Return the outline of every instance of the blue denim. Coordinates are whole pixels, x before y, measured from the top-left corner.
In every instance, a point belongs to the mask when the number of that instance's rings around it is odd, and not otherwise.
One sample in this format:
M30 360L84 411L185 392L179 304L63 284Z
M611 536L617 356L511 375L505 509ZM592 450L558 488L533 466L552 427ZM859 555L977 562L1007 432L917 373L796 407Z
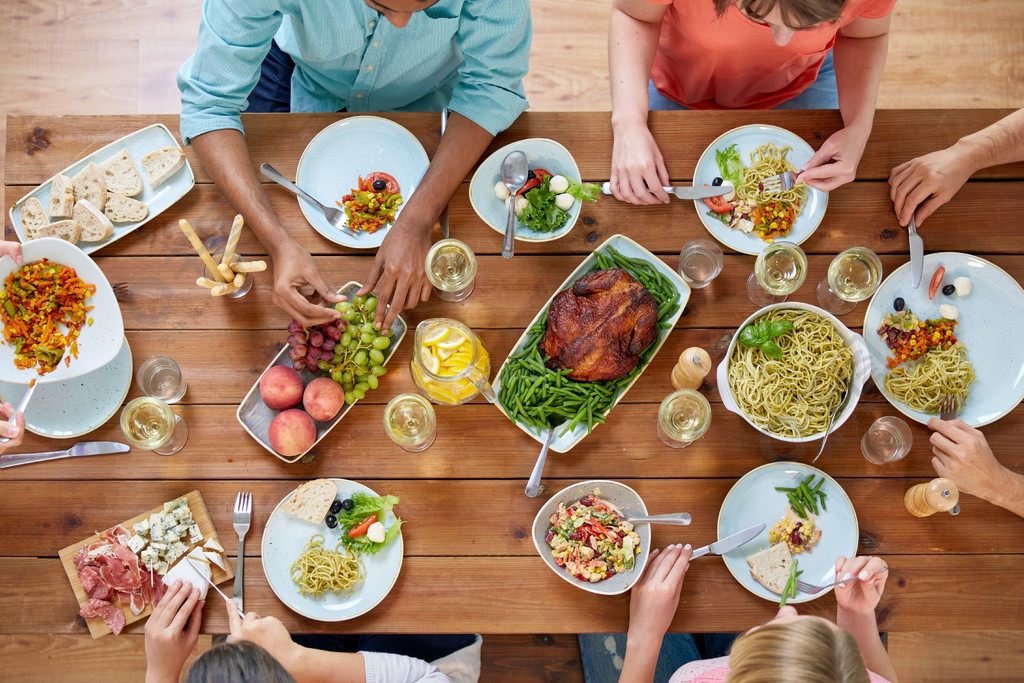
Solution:
M816 79L810 86L797 96L776 106L775 109L838 109L839 101L832 55L831 50L823 63ZM654 86L653 81L649 81L649 110L684 110L689 109L662 95Z
M291 78L295 67L294 62L289 55L281 50L276 42L272 42L270 49L261 66L261 74L259 80L248 98L248 106L244 111L250 113L291 112Z
M724 656L728 654L728 650L737 634L704 634L670 633L664 637L654 676L655 683L666 683L678 668L691 661ZM619 679L626 649L626 634L578 634L586 683L616 683Z

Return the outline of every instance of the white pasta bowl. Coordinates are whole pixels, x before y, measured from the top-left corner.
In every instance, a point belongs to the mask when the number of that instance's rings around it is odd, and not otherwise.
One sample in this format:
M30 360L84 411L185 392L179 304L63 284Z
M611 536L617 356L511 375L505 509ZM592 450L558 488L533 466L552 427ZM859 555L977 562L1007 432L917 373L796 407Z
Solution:
M845 407L835 419L829 432L833 432L843 425L853 412L861 394L864 384L870 375L871 363L867 346L862 336L852 331L840 322L836 316L816 306L797 302L785 302L770 305L760 309L745 320L738 328L731 341L724 358L720 363L717 370L717 383L724 407L728 410L739 415L749 424L762 434L781 441L799 443L814 441L825 436L825 430L810 435L799 437L786 436L769 431L755 424L744 412L738 404L728 380L729 364L743 328L772 311L780 309L810 311L830 321L853 353L853 375L850 387L850 395Z

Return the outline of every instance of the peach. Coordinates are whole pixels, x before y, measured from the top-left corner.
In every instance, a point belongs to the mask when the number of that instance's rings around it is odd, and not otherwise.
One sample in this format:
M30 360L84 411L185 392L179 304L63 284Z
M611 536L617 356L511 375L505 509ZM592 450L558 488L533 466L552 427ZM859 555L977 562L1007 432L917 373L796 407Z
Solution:
M304 385L302 378L293 368L282 365L269 368L261 377L259 382L261 397L266 406L273 410L283 410L295 407L302 400Z
M338 383L329 378L321 377L313 380L306 386L303 396L303 406L305 410L315 421L326 421L332 419L340 410L345 403L343 390Z
M312 447L316 439L316 429L312 418L302 410L297 408L284 411L275 416L270 423L268 429L268 440L272 448L280 454L286 456L298 456Z

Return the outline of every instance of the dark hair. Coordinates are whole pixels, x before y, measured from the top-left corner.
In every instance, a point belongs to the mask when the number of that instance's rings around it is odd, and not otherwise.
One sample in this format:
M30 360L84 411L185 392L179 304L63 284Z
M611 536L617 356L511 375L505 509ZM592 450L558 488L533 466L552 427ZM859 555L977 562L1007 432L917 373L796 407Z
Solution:
M713 0L719 17L723 15L731 4L735 4L750 17L758 21L762 20L774 9L778 7L785 25L796 30L810 28L819 24L836 22L839 18L847 0Z
M295 679L288 673L282 665L260 646L248 641L226 643L213 647L199 657L188 672L187 683L295 683Z

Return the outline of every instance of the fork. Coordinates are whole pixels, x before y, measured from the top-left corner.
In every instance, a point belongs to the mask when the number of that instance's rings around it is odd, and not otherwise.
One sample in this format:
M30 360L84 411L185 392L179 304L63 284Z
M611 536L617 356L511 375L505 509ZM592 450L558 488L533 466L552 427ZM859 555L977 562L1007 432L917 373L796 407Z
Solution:
M857 578L855 575L851 577L821 586L810 584L799 579L796 582L797 589L801 592L808 594L813 595L832 587L843 585ZM887 566L876 571L872 576L876 576L889 570Z
M959 401L956 396L949 394L944 394L940 399L939 411L941 420L946 421L954 420L957 418ZM958 515L960 511L959 501L948 512L952 515Z
M309 201L321 209L327 222L351 236L356 236L355 232L347 226L347 217L344 211L324 205L293 183L268 163L263 163L260 168L261 172L267 177L299 196Z
M777 192L790 190L796 185L796 174L790 171L786 171L775 176L771 176L762 180L759 189L763 192Z
M116 300L121 301L129 294L129 283L123 281L114 283L111 286Z
M244 538L250 527L252 506L252 494L248 492L239 492L236 498L233 514L233 527L239 537L239 546L236 564L236 571L233 592L233 599L239 609L244 611L243 602L243 579L244 557Z

